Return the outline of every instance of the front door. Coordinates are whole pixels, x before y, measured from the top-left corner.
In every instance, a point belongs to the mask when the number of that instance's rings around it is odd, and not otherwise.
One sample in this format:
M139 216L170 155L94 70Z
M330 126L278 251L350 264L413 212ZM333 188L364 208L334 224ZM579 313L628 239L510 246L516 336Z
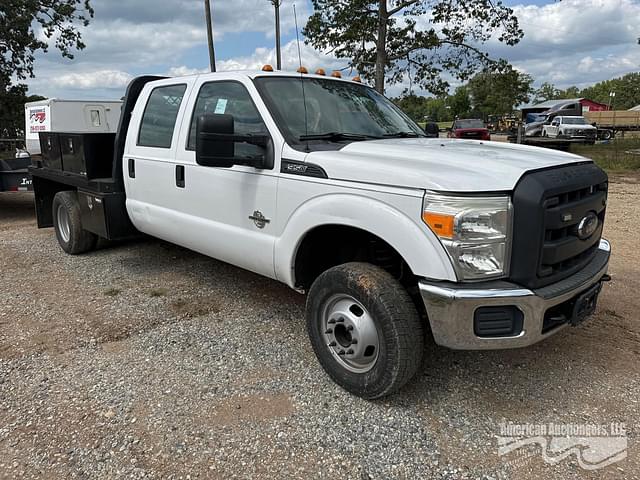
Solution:
M238 134L270 134L263 117L244 84L236 80L202 81L194 87L184 118L176 154L176 168L183 170L183 185L178 188L181 200L175 208L181 214L175 219L184 229L181 234L183 244L193 249L227 262L269 277L275 277L273 256L276 222L276 195L278 179L279 148L275 147L275 166L271 169L257 169L253 167L236 165L230 168L207 167L196 164L195 155L196 121L199 116L205 114L228 114L234 116L234 132ZM258 147L247 144L235 144L235 156L252 156L264 153Z

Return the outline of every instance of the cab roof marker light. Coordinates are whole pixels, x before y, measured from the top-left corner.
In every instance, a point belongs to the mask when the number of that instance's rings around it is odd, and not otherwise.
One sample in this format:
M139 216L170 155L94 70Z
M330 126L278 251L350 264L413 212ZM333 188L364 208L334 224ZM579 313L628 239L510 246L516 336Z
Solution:
M302 66L301 66L297 69L297 73L304 74L308 74L308 71L306 67Z
M326 74L325 70L322 68L318 68L315 73L316 75L325 76Z
M342 78L342 76L341 72L336 70L332 72L331 76L335 78Z
M274 70L272 66L268 64L265 64L262 68L261 70L267 72L273 72Z

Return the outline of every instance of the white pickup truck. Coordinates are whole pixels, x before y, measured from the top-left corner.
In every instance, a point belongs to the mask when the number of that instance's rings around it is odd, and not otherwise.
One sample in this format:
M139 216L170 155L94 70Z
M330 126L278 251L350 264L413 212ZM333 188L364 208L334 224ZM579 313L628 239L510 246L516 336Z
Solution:
M584 116L555 116L550 124L543 125L542 130L542 136L545 137L571 139L577 139L584 140L588 142L595 143L597 135L597 128L589 123Z
M32 169L39 227L54 227L59 243L65 252L76 255L94 249L97 237L123 239L143 232L280 281L307 295L306 322L312 346L324 370L344 389L366 398L378 398L396 391L418 371L431 334L436 343L454 349L499 349L531 345L593 314L602 283L608 279L609 244L601 238L609 184L605 173L590 160L563 152L492 142L425 138L423 131L387 99L368 86L347 80L322 76L257 71L212 73L180 78L139 77L128 86L117 134L42 133L43 160Z

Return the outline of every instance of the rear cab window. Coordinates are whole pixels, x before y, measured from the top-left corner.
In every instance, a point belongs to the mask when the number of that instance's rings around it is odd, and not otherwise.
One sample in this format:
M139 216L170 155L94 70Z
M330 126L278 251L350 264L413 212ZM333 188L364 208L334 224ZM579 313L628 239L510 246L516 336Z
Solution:
M137 141L137 146L171 149L176 122L182 101L187 87L185 83L177 85L173 85L161 86L154 88L149 96L140 124Z

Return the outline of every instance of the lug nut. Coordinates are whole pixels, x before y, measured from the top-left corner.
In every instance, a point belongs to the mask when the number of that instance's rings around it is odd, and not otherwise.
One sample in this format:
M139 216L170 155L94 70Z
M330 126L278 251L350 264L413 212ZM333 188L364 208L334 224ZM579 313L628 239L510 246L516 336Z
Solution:
M336 322L336 320L335 319L331 319L327 322L330 324L335 324Z
M348 327L347 325L347 330L349 331L353 331L354 328L353 325L349 325Z
M348 349L346 353L349 354L353 354L354 352L354 350L352 349Z
M325 334L329 334L333 333L333 329L330 328L326 330L325 333Z
M327 345L330 347L334 347L336 346L336 342L335 341L331 341L333 342L329 342L331 343Z
M357 338L356 340L355 338L351 340L351 344L354 345L358 343Z
M340 317L337 321L338 323L342 323L344 322L344 318Z
M345 355L345 351L344 350L340 350L338 353L338 355Z

